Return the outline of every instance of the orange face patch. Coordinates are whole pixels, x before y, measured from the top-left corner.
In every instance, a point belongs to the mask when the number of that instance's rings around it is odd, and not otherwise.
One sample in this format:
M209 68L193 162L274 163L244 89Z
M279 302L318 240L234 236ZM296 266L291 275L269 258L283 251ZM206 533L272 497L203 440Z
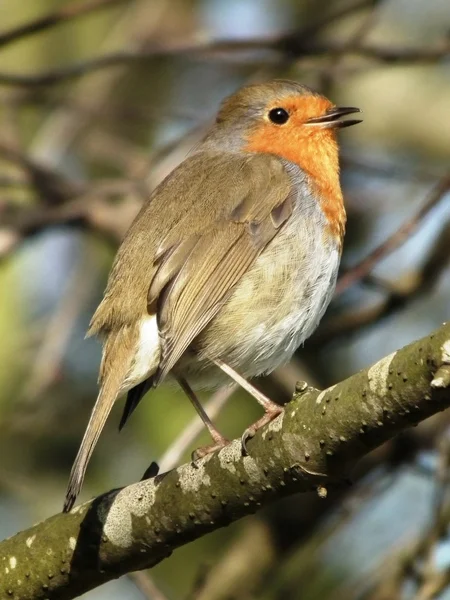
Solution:
M283 158L297 165L310 176L311 183L317 188L319 202L329 224L331 233L337 237L341 238L344 231L345 219L345 212L339 178L339 170L338 147L334 129L321 129L305 124L308 119L321 116L333 106L326 98L311 96L294 96L284 98L267 106L265 120L249 132L245 149L251 152L260 152L274 154ZM289 113L289 119L284 125L278 125L271 122L268 116L270 109L281 107Z

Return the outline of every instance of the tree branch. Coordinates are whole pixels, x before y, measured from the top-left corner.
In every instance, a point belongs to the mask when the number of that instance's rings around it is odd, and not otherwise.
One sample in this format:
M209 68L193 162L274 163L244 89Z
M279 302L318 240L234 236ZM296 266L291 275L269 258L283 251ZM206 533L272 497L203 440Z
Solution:
M296 60L313 57L352 56L377 61L384 64L428 64L447 58L450 53L450 42L445 38L434 46L427 48L417 48L401 47L395 48L373 45L367 45L350 48L340 42L329 42L325 44L305 43L305 39L296 32L274 37L237 40L222 39L197 42L189 40L181 42L170 42L163 45L159 44L143 49L125 48L115 52L39 73L17 73L0 72L0 86L37 87L58 85L76 78L105 69L174 56L192 59L225 60L234 60L234 54L250 52L260 52L283 56Z
M55 26L85 15L92 12L110 8L117 4L124 2L126 0L92 0L89 2L76 4L63 7L55 11L37 19L21 25L15 28L6 31L0 32L0 48L13 42L20 41L29 36L42 32Z
M326 496L326 487L342 483L357 460L401 431L450 405L450 322L434 333L386 357L371 367L322 392L301 384L284 413L256 435L249 444L250 456L243 457L238 439L221 451L199 461L196 465L186 464L170 472L106 494L75 508L68 514L59 514L0 543L0 597L24 600L49 599L67 600L128 572L153 566L168 556L176 548L257 510L280 496L316 489L321 496Z

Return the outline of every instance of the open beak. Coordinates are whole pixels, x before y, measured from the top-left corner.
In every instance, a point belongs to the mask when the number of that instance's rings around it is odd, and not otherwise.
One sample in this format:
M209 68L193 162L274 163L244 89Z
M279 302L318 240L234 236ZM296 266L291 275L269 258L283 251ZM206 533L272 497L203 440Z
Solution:
M353 107L332 107L326 111L324 115L308 119L305 124L318 127L322 129L331 129L348 127L362 122L362 120L353 119L343 120L343 117L352 114L361 112L359 108Z

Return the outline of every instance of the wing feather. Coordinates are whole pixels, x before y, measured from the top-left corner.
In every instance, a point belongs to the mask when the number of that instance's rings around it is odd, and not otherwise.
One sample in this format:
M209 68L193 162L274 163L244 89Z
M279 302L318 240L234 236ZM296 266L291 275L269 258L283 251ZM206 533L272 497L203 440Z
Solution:
M191 157L169 176L142 211L132 227L130 236L126 239L103 306L93 325L96 330L108 325L111 312L107 300L118 294L123 298L122 313L114 317L127 321L127 314L136 315L136 301L141 302L142 272L148 267L146 314L156 314L161 342L161 358L158 370L151 378L130 392L121 425L125 422L151 384L155 385L167 375L195 339L214 317L233 292L235 287L267 245L289 218L293 208L292 181L281 160L274 156L261 154L249 155L226 155L222 153L204 155L200 153ZM122 272L133 273L131 260L140 261L140 279L123 279Z
M183 245L189 252L177 251L168 258L167 267L161 266L171 275L170 282L159 296L156 305L158 324L162 342L162 351L159 369L154 378L155 385L165 377L178 361L192 342L215 316L231 294L236 285L289 217L292 211L291 183L288 175L282 168L279 161L273 157L266 157L264 166L259 160L253 167L258 174L249 177L250 186L234 186L246 190L246 195L235 202L233 208L225 218L221 218L211 227L192 238L184 241ZM149 300L153 307L156 295L155 279L150 285ZM168 282L168 277L161 277L162 281ZM178 270L175 264L179 258ZM262 173L258 173L263 166Z

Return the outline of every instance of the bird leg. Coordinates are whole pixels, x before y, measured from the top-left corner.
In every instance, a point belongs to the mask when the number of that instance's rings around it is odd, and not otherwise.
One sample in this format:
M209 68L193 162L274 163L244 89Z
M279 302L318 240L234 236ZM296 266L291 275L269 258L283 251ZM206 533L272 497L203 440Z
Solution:
M178 383L189 399L208 430L215 444L199 448L192 453L192 460L193 462L229 444L229 440L224 437L215 427L199 401L195 393L188 383L186 379L177 376L176 379Z
M243 454L247 455L248 453L246 445L247 441L252 438L259 429L271 421L283 412L283 408L271 400L228 365L219 359L215 359L214 363L250 394L263 406L265 413L262 417L246 429L241 437L242 449Z

